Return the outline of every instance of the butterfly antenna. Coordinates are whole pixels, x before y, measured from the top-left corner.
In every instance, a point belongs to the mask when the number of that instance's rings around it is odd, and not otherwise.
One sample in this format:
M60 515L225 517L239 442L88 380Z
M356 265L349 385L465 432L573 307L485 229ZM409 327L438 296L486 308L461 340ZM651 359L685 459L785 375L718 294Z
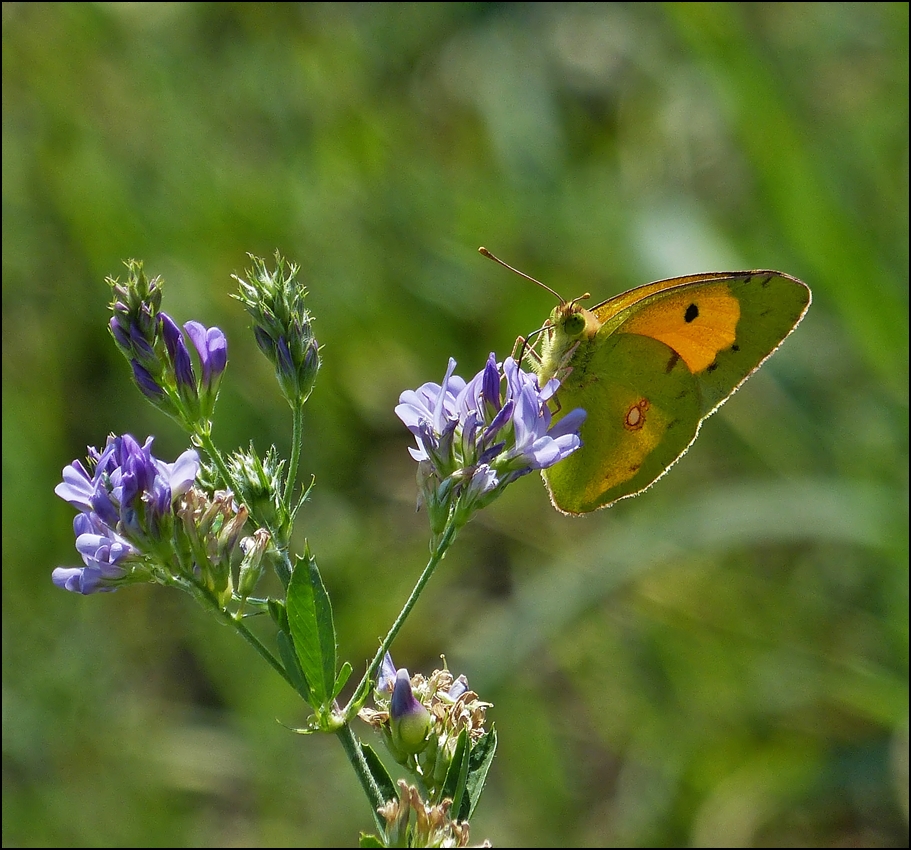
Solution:
M548 291L557 298L561 305L566 304L565 300L557 292L547 285L536 279L522 272L501 260L483 246L478 249L479 253L503 266L518 275L534 283Z

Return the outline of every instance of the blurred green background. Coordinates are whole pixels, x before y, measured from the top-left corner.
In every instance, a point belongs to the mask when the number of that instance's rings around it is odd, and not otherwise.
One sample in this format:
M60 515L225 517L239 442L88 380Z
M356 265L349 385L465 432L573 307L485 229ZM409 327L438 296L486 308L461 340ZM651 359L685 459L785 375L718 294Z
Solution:
M394 647L396 664L429 674L442 654L490 702L502 743L471 832L500 846L904 846L908 833L908 4L411 3L407 4L3 3L3 846L352 846L373 819L336 739L293 736L307 715L301 703L249 648L181 596L151 585L84 599L52 587L51 568L75 563L71 508L52 494L63 466L113 433L156 434L156 454L171 461L187 444L175 426L142 401L106 331L107 275L124 276L122 260L134 256L165 279L165 310L227 331L230 360L214 432L221 447L289 445L287 410L250 335L229 276L277 248L302 267L325 363L307 410L303 468L318 484L296 530L310 541L335 604L341 652L360 674L427 559L426 515L416 512L411 438L392 412L400 391L442 377L449 355L467 377L545 319L554 300L476 254L481 244L571 298L589 290L597 300L657 278L716 269L779 268L808 282L815 298L807 319L766 367L707 424L689 455L648 494L580 520L554 513L538 476L527 476L465 528Z

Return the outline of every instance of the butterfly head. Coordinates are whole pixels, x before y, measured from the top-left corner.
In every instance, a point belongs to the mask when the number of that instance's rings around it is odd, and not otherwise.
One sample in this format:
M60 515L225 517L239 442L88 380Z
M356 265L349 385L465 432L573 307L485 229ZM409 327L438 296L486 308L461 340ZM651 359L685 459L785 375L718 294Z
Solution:
M551 337L564 335L573 340L586 336L592 336L601 324L592 312L582 307L579 302L590 297L589 292L568 302L561 300L561 304L555 307L546 323L551 329L549 335Z

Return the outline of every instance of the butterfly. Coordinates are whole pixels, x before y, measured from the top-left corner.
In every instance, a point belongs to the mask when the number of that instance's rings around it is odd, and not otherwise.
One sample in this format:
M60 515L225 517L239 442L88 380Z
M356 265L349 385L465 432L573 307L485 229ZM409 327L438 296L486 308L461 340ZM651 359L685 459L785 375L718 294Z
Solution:
M586 310L579 302L589 295L567 301L546 285L504 263L482 247L478 251L551 292L560 301L540 330L539 351L520 338L517 346L538 375L541 386L555 376L560 379L554 419L580 406L588 412L580 433L583 447L542 473L554 507L565 514L585 514L643 492L668 471L694 441L704 420L713 413L764 363L801 321L812 301L809 286L791 275L771 270L702 273L667 279L637 287Z

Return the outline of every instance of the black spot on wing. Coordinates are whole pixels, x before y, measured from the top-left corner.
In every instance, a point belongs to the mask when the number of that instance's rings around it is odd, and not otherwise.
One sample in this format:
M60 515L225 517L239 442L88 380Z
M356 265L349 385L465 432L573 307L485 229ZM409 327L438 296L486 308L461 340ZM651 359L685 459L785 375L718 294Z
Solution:
M696 319L699 315L699 311L698 307L695 303L691 303L686 309L684 316L685 322L690 323Z
M665 371L668 375L674 368L680 360L680 355L674 350L666 366Z
M711 372L715 371L718 367L718 365L717 361L714 361L706 367L706 371L711 373Z

